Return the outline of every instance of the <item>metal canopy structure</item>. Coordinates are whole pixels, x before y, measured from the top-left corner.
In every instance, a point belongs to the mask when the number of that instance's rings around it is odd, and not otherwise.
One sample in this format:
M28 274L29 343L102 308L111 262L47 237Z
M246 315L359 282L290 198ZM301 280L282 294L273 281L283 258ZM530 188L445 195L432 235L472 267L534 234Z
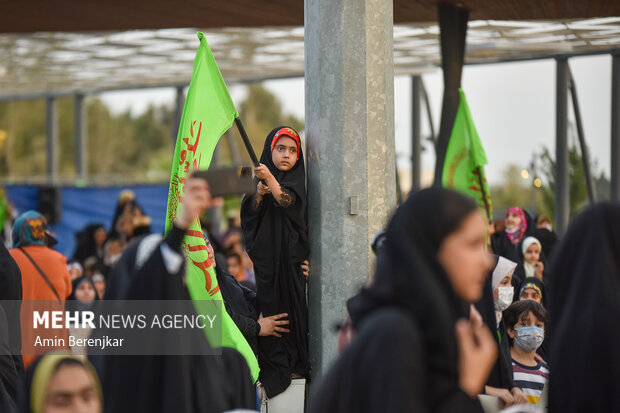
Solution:
M130 1L108 0L33 0L28 2L18 1L0 1L0 33L30 33L40 31L58 31L75 32L91 30L104 31L115 30L172 28L189 27L206 27L213 29L228 27L299 26L304 25L304 0L212 0L200 2L195 0L134 0ZM437 4L441 2L457 3L470 12L470 20L524 20L543 19L564 20L569 19L620 16L620 2L608 0L528 0L510 1L488 0L392 0L394 24L421 23L437 21Z
M191 76L192 64L198 44L196 31L204 30L226 81L233 83L278 78L304 76L304 26L291 27L246 27L211 30L192 28L123 31L119 32L39 32L28 34L0 34L0 100L9 100L125 89L183 85L188 83ZM470 21L468 27L466 63L475 64L599 53L610 53L620 49L620 17L598 18L560 21L510 21L484 20ZM396 75L414 75L434 70L441 65L439 27L435 22L394 25L394 71Z

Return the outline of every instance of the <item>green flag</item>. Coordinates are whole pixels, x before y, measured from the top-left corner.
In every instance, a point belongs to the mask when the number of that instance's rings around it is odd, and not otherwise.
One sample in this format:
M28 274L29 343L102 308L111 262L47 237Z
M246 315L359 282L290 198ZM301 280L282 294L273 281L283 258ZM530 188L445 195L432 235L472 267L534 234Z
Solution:
M492 218L492 204L484 169L487 162L487 157L472 119L468 104L463 90L459 88L460 101L453 128L447 150L442 175L442 185L447 188L452 188L472 197L485 212L490 222Z
M199 31L200 44L195 58L192 77L189 87L179 129L172 167L166 219L166 232L170 229L182 205L181 201L184 194L184 184L187 177L193 170L208 169L215 148L219 139L232 125L238 114L204 34ZM194 301L197 312L201 313L201 307L210 303L221 307L222 327L221 342L223 346L235 348L245 357L254 381L258 379L259 367L254 353L241 333L221 304L222 298L214 271L208 256L205 238L198 219L187 230L183 245L187 258L186 282L191 297ZM205 329L206 336L212 343L216 336L210 329Z

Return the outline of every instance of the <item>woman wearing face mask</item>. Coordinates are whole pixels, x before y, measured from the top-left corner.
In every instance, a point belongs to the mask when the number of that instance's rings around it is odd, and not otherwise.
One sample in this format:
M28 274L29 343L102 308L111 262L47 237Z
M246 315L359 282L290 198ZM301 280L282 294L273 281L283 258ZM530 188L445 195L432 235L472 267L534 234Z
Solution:
M466 322L468 303L480 300L485 278L492 264L492 258L485 250L484 219L473 201L455 192L439 188L418 191L401 206L389 224L383 253L378 256L377 270L374 282L348 303L351 317L357 336L323 378L310 404L309 412L483 412L476 395L482 390L495 359L497 348L488 329L483 323Z
M514 289L511 283L512 276L517 264L503 257L496 257L497 263L491 274L487 279L483 291L483 298L475 304L485 323L493 333L499 350L498 358L493 368L485 387L485 394L496 396L503 402L505 407L510 405L526 403L525 394L515 385L512 375L511 359L507 333L502 318L502 311L509 307L513 301Z

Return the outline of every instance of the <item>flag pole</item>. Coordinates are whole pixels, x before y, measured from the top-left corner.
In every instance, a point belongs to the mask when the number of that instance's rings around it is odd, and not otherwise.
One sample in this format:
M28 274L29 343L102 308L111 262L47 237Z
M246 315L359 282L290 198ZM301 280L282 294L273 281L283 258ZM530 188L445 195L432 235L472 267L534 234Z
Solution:
M491 217L490 210L489 206L487 202L487 196L484 187L482 179L482 172L480 166L476 168L480 186L481 191L485 208L489 223L491 222Z
M259 167L259 162L249 139L242 123L239 117L235 117L235 123L245 145L254 167Z

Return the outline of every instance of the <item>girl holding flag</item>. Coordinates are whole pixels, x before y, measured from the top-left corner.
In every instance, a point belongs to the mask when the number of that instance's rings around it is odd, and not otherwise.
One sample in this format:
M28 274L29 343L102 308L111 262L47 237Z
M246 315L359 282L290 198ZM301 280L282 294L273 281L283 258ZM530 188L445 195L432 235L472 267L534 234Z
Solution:
M257 194L243 198L241 213L243 235L248 253L254 264L257 288L257 308L263 317L285 313L289 315L289 331L280 338L273 336L259 337L258 354L260 369L260 380L268 397L272 398L285 391L294 379L308 379L310 372L308 345L308 311L306 297L306 279L302 272L301 265L309 254L307 223L307 198L305 184L305 170L300 138L296 131L289 127L278 127L271 131L266 139L259 166L254 169L257 180Z

